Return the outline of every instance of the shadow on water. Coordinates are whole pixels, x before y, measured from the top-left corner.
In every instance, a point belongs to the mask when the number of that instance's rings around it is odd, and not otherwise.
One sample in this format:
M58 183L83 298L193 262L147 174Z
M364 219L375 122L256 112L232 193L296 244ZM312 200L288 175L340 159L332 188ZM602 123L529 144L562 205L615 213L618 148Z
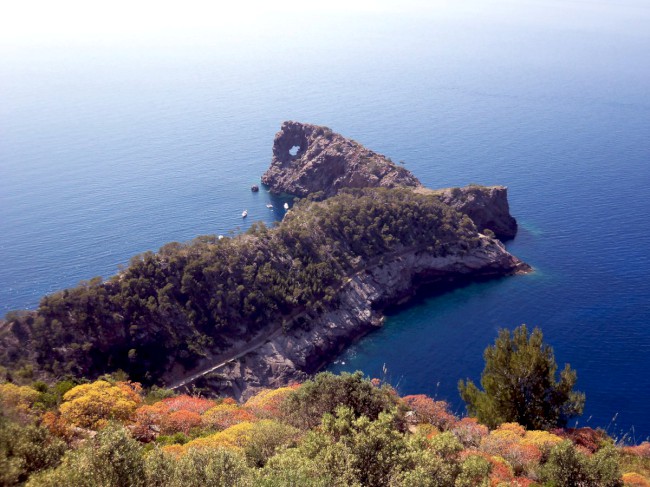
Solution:
M388 317L395 316L406 310L420 306L426 305L431 299L444 296L455 291L489 283L495 283L514 276L480 276L464 277L450 277L437 280L434 282L420 280L416 277L412 283L413 293L407 296L396 303L389 303L383 307L383 313Z

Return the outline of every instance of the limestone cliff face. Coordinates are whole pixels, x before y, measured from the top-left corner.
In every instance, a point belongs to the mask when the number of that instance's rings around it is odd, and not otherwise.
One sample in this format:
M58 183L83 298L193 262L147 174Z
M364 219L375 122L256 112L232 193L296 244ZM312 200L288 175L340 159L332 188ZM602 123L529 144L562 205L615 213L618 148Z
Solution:
M334 195L344 188L387 187L406 186L415 187L420 186L419 181L407 170L394 164L384 156L374 152L353 141L333 132L325 127L291 121L286 121L274 138L272 165L262 177L262 182L268 185L272 193L286 193L301 197L322 191L324 199ZM292 155L293 149L297 147L297 152Z
M499 239L505 240L514 238L517 232L517 223L510 213L506 186L493 186L489 187L474 185L461 188L450 188L436 191L440 196L441 201L458 211L467 214L473 221L480 233L487 229L492 230Z
M290 332L276 336L254 351L230 363L203 379L205 384L212 389L240 400L247 398L263 387L279 387L295 381L303 380L334 358L349 344L379 326L383 320L382 309L389 305L403 302L413 295L421 283L440 283L450 287L455 280L497 277L528 272L530 267L507 252L498 240L482 236L480 245L468 252L459 250L444 257L436 257L424 249L415 249L397 254L383 263L354 274L340 291L340 305L319 315L299 320L303 324L291 326Z

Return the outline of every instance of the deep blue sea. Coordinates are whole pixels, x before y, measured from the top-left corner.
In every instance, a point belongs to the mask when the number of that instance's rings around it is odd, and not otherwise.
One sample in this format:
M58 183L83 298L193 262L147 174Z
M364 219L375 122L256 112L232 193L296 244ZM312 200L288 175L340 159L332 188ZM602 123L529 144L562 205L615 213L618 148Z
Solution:
M480 379L484 351L502 327L513 328L523 323L541 327L561 366L567 361L578 371L578 388L587 394L587 406L577 425L601 426L616 436L640 440L650 436L650 34L650 5L645 1L482 1L438 3L421 11L330 11L286 13L235 30L210 29L173 37L20 44L0 43L0 305L3 311L37 306L40 296L97 275L110 276L134 254L200 235L243 231L254 220L274 221L283 215L265 208L271 196L250 191L270 162L273 137L283 120L291 119L325 125L401 162L430 188L475 183L508 185L512 213L520 222L520 232L507 248L535 268L534 274L471 285L440 296L424 297L388 318L384 327L348 349L330 369L338 371L360 369L370 376L386 376L403 394L424 393L449 401L456 412L463 412L456 385L459 378Z

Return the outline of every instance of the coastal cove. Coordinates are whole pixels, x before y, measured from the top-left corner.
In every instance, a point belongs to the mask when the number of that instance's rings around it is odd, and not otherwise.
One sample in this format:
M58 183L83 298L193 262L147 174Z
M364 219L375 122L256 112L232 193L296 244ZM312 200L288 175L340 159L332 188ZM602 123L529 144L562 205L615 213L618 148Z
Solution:
M34 308L41 296L97 275L110 276L134 254L201 235L243 230L259 219L271 223L282 218L284 199L248 190L270 164L270 142L282 119L298 119L325 125L401 162L427 187L463 186L472 183L508 185L511 212L519 221L518 237L507 244L508 251L535 267L535 273L466 286L445 294L425 297L390 315L382 328L344 352L330 370L362 370L370 376L380 376L385 363L389 378L402 394L425 393L450 401L462 413L455 382L461 378L479 379L483 351L501 327L513 328L522 323L541 327L560 364L568 361L578 373L578 388L587 394L586 410L578 425L607 427L614 436L634 435L637 442L650 435L647 406L650 402L650 283L650 233L649 156L648 34L642 28L648 10L639 2L637 19L619 18L604 7L589 9L577 31L526 2L516 9L517 22L503 20L498 12L469 14L446 18L428 17L407 30L401 18L372 18L382 37L357 29L359 17L339 18L339 36L329 47L314 47L303 26L293 33L307 43L293 49L294 70L280 70L272 54L298 42L269 34L264 50L258 37L237 41L228 56L212 51L208 41L201 49L179 48L175 57L156 47L136 52L126 47L109 52L76 47L73 66L69 49L52 47L46 54L2 46L2 86L8 96L0 118L3 136L0 142L0 287L1 309ZM458 33L466 29L477 29L490 41L479 45ZM590 66L576 61L583 58L601 60Z

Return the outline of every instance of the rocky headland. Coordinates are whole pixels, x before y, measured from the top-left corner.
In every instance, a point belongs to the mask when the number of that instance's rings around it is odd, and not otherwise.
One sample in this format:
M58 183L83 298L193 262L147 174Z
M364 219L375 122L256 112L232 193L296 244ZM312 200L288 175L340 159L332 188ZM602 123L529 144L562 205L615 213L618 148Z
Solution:
M326 127L292 121L285 121L276 135L274 141L271 165L262 177L262 183L268 186L273 193L285 193L301 197L318 194L320 198L330 197L344 189L355 188L378 187L394 188L399 186L412 187L422 186L417 178L404 168L396 165L386 157L366 148L355 141L346 138Z

